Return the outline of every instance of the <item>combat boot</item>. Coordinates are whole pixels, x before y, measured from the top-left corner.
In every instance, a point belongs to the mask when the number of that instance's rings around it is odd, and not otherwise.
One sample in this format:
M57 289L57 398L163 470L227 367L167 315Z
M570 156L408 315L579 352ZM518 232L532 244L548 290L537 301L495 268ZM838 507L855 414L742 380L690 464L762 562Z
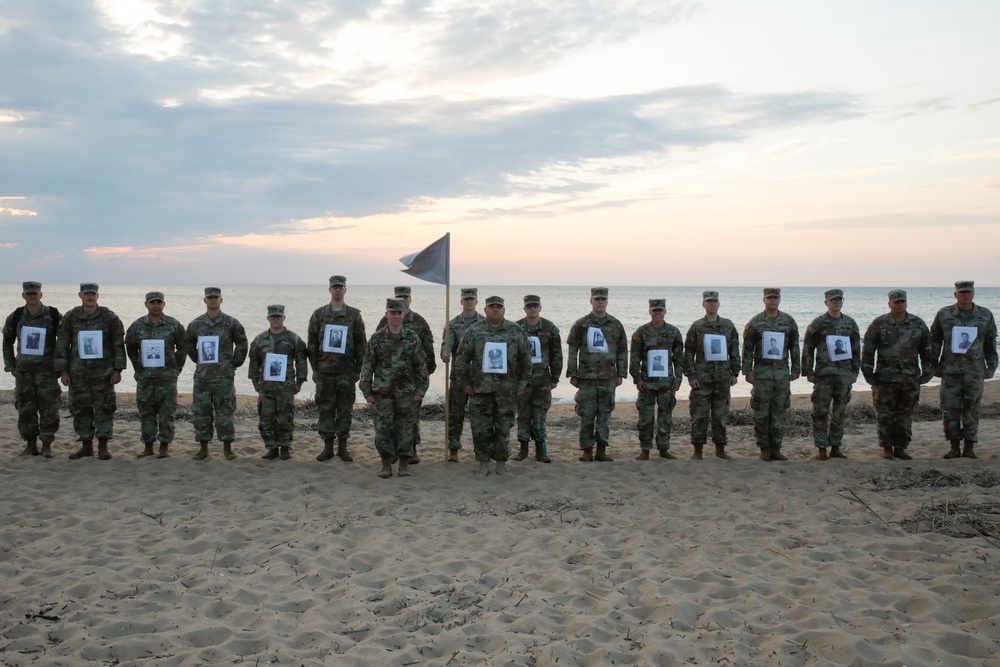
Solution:
M90 439L82 441L80 449L76 452L69 455L69 459L77 459L85 457L91 457L94 455L93 446L93 441Z
M690 460L703 460L703 455L704 445L693 445L693 453Z
M659 451L659 457L665 459L672 460L676 460L677 457L673 456L669 451L669 449L663 449Z
M153 455L153 447L152 442L144 445L143 451L137 454L136 458L141 458L151 456Z
M392 475L391 461L392 457L386 454L380 454L381 461L382 465L381 469L377 476L384 479L390 478Z
M36 456L40 454L40 453L37 447L37 438L31 438L27 440L25 449L21 452L21 456Z
M578 460L582 462L594 462L593 453L593 448L582 448L582 453Z
M607 444L597 444L597 453L594 459L600 462L612 462L615 460L607 454Z
M812 456L812 460L819 461L827 461L829 457L828 456L826 448L817 448L817 452L813 458Z
M459 459L458 458L458 449L449 448L446 457L446 462L452 462L457 463Z
M321 461L328 461L334 457L333 444L334 438L329 437L324 439L324 449L320 454L316 456L316 460Z
M408 477L412 475L408 469L409 465L409 461L408 457L400 457L399 463L398 474L399 477Z
M830 448L829 458L840 458L844 459L848 458L841 450L840 446L833 445Z
M292 458L290 448L289 446L280 446L279 449L279 456L281 460L288 460Z
M772 450L768 447L760 447L760 459L764 461L771 461L771 454Z
M336 454L336 456L345 462L353 462L353 458L347 448L347 437L338 437L338 444Z
M413 455L409 457L408 463L411 465L415 465L421 463L419 458L416 443L413 446Z
M224 441L223 443L224 455L225 459L229 461L236 459L238 457L233 453L232 446L232 441Z
M788 459L781 452L780 448L771 448L770 452L771 460L778 461L787 461Z
M975 442L967 439L965 443L964 449L962 453L962 457L965 458L977 459L974 449Z
M200 451L193 456L193 460L203 460L208 457L208 441L200 441Z
M52 458L53 456L51 450L51 442L43 442L41 449L41 455L46 458Z
M641 450L640 454L637 456L635 460L643 461L647 461L650 459L648 450Z
M528 457L528 448L529 442L526 440L519 440L519 450L518 454L514 456L514 461L522 461Z
M155 457L161 459L169 457L168 448L168 444L162 442L159 446L158 454Z
M893 448L890 446L884 446L882 451L881 458L889 460L893 460L894 456Z
M497 460L495 464L495 474L499 476L501 475L505 475L509 472L506 467L506 462L502 460Z
M279 456L279 451L277 447L267 448L265 454L260 457L264 460L276 460Z
M731 458L725 451L725 445L715 444L715 457L726 460L730 460Z
M99 460L108 460L112 458L108 448L108 438L99 438L98 445L98 456Z
M946 453L943 457L945 459L952 459L961 458L962 454L961 448L959 440L951 440L950 442L951 446L950 451Z
M893 454L896 459L905 460L912 460L913 457L907 453L905 448L901 447L895 447L893 450Z
M535 441L535 459L540 462L545 463L551 463L551 459L547 455L546 448L546 444L544 441L540 442Z
M487 477L490 473L489 468L489 461L479 461L479 468L477 472L477 476Z

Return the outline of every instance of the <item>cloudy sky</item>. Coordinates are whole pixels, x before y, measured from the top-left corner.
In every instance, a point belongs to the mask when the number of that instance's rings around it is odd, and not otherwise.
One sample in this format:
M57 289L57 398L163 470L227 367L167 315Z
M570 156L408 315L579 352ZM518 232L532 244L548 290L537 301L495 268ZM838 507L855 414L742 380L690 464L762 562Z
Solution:
M839 3L726 0L494 0L0 0L0 282L15 283L29 277L47 282L322 283L330 273L346 273L354 284L398 283L399 259L451 231L453 284L626 284L713 285L939 285L963 278L1000 286L1000 39L1000 4L992 0L849 0Z

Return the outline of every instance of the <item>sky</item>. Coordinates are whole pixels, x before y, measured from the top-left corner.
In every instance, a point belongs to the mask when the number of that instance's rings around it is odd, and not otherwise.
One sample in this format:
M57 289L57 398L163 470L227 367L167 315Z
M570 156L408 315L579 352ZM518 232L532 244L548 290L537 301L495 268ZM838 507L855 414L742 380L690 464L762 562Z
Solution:
M336 272L355 284L398 284L400 260L450 231L452 284L935 286L973 278L979 285L1000 286L1000 63L1000 4L992 0L848 0L836 4L794 0L617 0L611 3L570 0L0 0L0 282L101 283L323 284Z

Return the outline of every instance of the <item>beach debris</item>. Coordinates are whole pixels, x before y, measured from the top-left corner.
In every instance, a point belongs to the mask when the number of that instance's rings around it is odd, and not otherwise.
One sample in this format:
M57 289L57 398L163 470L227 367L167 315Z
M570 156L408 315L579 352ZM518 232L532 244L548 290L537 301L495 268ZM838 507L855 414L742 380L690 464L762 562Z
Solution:
M40 607L39 611L25 614L25 617L31 620L37 619L41 619L55 622L61 620L61 617L49 613L57 606L53 603L45 603Z
M900 525L909 532L914 533L932 532L963 539L982 537L999 549L1000 543L993 541L1000 538L1000 503L974 503L964 499L955 501L948 501L920 508L914 515L901 521Z
M957 487L968 484L988 488L1000 486L1000 474L979 467L969 471L957 471L943 472L934 468L923 470L917 470L910 468L897 467L891 469L884 474L875 477L870 480L873 489L881 491L886 490Z

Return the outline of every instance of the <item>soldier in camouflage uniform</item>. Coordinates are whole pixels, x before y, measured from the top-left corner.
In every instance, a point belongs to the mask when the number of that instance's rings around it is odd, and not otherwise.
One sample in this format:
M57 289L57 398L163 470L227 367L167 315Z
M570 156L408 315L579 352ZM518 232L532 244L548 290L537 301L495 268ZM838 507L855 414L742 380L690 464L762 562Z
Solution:
M556 325L547 319L540 317L541 309L540 296L528 295L523 298L526 317L517 321L527 335L533 351L531 359L531 386L519 397L517 421L519 452L513 459L518 462L527 458L529 440L534 440L536 460L545 463L552 462L547 453L546 415L551 405L551 393L560 380L563 367L562 347L560 333ZM537 348L538 356L533 353Z
M440 358L447 366L457 350L462 337L469 326L484 319L476 309L478 303L477 288L462 288L461 293L462 312L450 321L442 336ZM450 382L448 394L448 451L446 459L449 462L458 462L457 452L461 447L461 436L463 429L468 398L463 391L454 389L455 376L454 367L450 373Z
M648 460L654 439L661 458L676 459L669 451L672 426L672 413L676 405L676 391L682 382L683 339L678 328L665 321L665 299L649 299L650 322L639 327L632 335L630 346L630 373L637 390L638 431L641 451L635 460Z
M703 307L706 312L705 317L692 323L685 337L684 354L684 369L690 386L689 405L693 451L692 460L702 460L704 446L707 441L708 423L712 423L712 439L716 449L716 457L727 460L731 458L724 450L728 443L726 426L731 398L731 387L737 383L741 365L738 331L730 320L718 316L719 302L719 293L714 290L703 291Z
M486 299L485 320L472 325L464 335L455 358L457 388L470 397L469 408L472 434L476 458L480 463L478 474L484 476L490 475L489 461L494 459L496 475L506 474L505 462L509 457L509 433L514 424L517 399L526 392L531 376L530 345L522 328L514 322L505 320L504 300L498 296L491 296Z
M411 299L411 288L407 286L396 286L394 290L394 297L403 301L406 311L404 316L403 325L414 330L420 340L426 361L429 376L436 370L436 363L434 349L433 335L427 321L420 315L410 309ZM412 465L419 463L419 457L417 453L417 447L421 441L419 425L419 419L413 423L414 432L413 443L413 455L408 462ZM383 317L380 321L377 328L383 328L387 323L387 318Z
M592 312L574 323L567 338L568 348L567 377L577 390L575 397L576 412L581 418L580 435L581 461L614 461L607 453L611 414L615 407L615 392L628 372L627 335L619 320L607 313L608 289L604 287L591 288ZM596 443L597 457L592 451Z
M141 436L144 448L138 457L153 456L153 442L159 439L157 458L166 458L175 432L174 424L177 405L177 378L186 361L186 352L184 346L184 328L178 320L163 314L165 299L162 292L152 291L145 295L146 316L140 317L129 326L125 336L125 348L134 370L136 385L136 401L141 423Z
M236 458L232 450L232 443L235 439L234 416L236 405L234 380L235 372L245 361L248 353L248 342L244 327L238 320L221 311L222 297L220 287L206 287L204 300L207 310L188 325L185 335L185 347L189 357L196 365L194 376L192 406L192 420L200 449L193 459L202 460L208 456L208 444L213 436L213 422L218 439L223 443L225 459L232 460Z
M941 378L940 402L943 416L945 436L952 446L943 458L977 458L973 448L978 438L979 415L985 379L993 378L998 365L997 338L997 326L992 312L974 303L974 281L957 281L955 287L956 304L940 309L930 327L932 357L937 364L936 372ZM964 449L959 449L964 438Z
M285 317L283 305L276 304L267 306L268 329L257 335L251 344L248 357L248 376L258 394L258 428L267 451L261 458L267 460L290 459L294 428L295 399L307 377L307 364L306 345L299 336L284 326Z
M369 341L362 369L360 387L368 404L373 406L375 414L376 447L383 465L378 475L381 479L392 477L392 460L399 460L398 476L402 477L411 476L408 468L413 449L413 424L419 420L420 403L429 386L429 378L423 345L413 329L403 326L406 307L402 299L387 299L385 318L386 326L378 329Z
M7 317L2 331L4 370L15 377L15 407L18 413L18 429L20 436L27 444L21 455L41 455L52 458L51 445L59 426L59 412L61 393L54 364L57 335L61 316L56 308L42 304L41 282L27 281L22 284L22 296L26 306L19 307ZM42 445L40 452L37 445L40 438Z
M791 316L779 310L780 300L780 288L764 288L764 311L753 317L745 326L743 348L743 371L747 381L753 386L751 400L754 428L761 459L783 461L788 459L780 452L786 420L786 413L790 403L790 383L800 376L800 355L798 326Z
M861 348L860 333L856 322L849 316L842 314L843 292L840 288L825 291L826 313L815 318L808 326L803 339L802 360L801 365L803 374L814 386L812 394L812 415L814 443L818 451L813 459L823 461L831 458L847 458L841 451L844 428L846 409L851 397L852 385L856 381L861 365Z
M354 461L347 447L356 395L356 389L367 344L367 335L361 311L345 304L344 297L347 291L346 276L334 275L329 278L330 303L314 310L308 325L308 356L313 370L312 378L316 385L315 398L319 414L318 431L324 442L324 450L315 458L320 461L331 460L335 455L345 462ZM336 454L332 451L335 438L337 442Z
M71 459L93 456L93 437L98 437L98 458L106 460L111 458L107 442L113 438L113 419L117 406L114 386L121 382L121 372L126 366L123 325L115 313L98 305L99 289L97 283L81 283L79 295L82 305L74 308L61 319L56 348L55 369L60 372L63 385L69 387L71 410L74 420L74 429L82 444L77 452L70 455Z
M864 334L861 370L865 379L872 387L872 397L876 413L878 440L885 459L913 459L906 451L912 437L912 416L918 404L920 385L929 381L935 375L928 328L922 319L907 312L907 293L900 289L893 289L888 294L890 312L874 319Z

